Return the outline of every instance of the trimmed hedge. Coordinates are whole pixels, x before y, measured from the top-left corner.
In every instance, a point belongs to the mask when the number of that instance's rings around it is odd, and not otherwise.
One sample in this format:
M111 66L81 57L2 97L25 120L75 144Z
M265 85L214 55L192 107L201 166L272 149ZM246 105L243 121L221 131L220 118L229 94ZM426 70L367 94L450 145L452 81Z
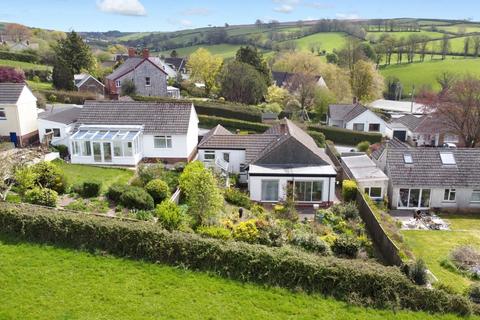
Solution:
M96 94L87 92L68 91L52 90L39 90L40 93L44 94L47 99L48 99L50 95L55 95L57 99L56 102L61 103L69 103L83 105L86 100L96 100L97 98Z
M326 142L325 136L323 133L310 130L307 133L312 137L320 148L324 148L325 146L325 140Z
M219 124L230 130L234 130L238 129L244 131L249 131L261 133L267 130L270 126L266 124L259 123L253 122L249 122L240 120L230 119L212 116L199 115L199 125L206 128L212 128Z
M355 131L341 128L325 126L309 126L307 130L313 131L320 132L324 134L326 139L332 141L337 144L342 144L356 146L359 142L367 141L371 144L381 142L382 138L382 135L378 133L362 132Z
M195 270L210 271L229 278L259 283L332 296L336 298L369 306L384 308L400 308L467 315L472 312L472 305L466 298L435 289L431 290L416 286L401 273L398 268L356 260L346 260L330 257L322 257L287 248L271 248L265 246L203 238L199 235L177 232L169 232L152 223L127 221L84 214L75 214L31 206L0 203L0 232L26 240L44 243L50 243L91 250L102 250L114 255L183 266Z
M34 63L39 61L39 57L36 55L31 54L27 53L23 53L6 51L0 51L0 59L10 60Z
M183 99L181 100L169 98L157 97L135 96L132 98L137 101L156 102L190 102L194 104L196 111L199 115L203 115L237 119L240 120L254 122L262 122L261 112L253 106L249 106L245 105L226 102L206 100L208 101Z

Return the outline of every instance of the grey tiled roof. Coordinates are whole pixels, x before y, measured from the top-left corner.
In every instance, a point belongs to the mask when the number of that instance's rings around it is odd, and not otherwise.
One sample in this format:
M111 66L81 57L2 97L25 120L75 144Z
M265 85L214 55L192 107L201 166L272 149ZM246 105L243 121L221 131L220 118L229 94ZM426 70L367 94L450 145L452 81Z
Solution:
M417 128L422 121L424 117L424 116L419 117L409 114L398 118L391 121L393 123L398 123L402 124L410 130L413 131Z
M167 57L164 59L165 63L166 63L174 66L176 71L181 70L181 69L186 67L186 62L187 62L186 58L178 57Z
M114 80L120 77L125 74L129 73L140 65L148 60L158 67L160 72L165 72L162 67L160 59L155 57L150 57L147 59L145 59L141 57L130 57L109 75L105 77L110 80Z
M387 150L387 166L386 171L394 186L417 187L438 187L442 188L455 187L480 187L480 149L454 149L432 148L423 148L397 149L393 148ZM456 164L454 165L443 165L439 154L449 152L453 154ZM413 160L413 164L406 164L404 160L404 154L409 153Z
M352 120L369 109L359 104L348 104L350 105L342 104L337 104L335 105L329 105L329 111L328 109L329 118L333 120L339 120L347 122Z
M371 157L377 160L378 160L386 149L402 149L402 150L411 148L411 147L407 144L394 137L392 140L389 140L381 144L381 146L376 150L372 152Z
M283 72L279 71L272 71L272 77L274 82L276 86L281 87L283 86L290 81L291 81L292 77L296 75L296 73ZM318 75L314 77L315 79L315 81L317 81L322 77Z
M0 83L0 104L15 104L18 100L25 85L24 83Z
M151 134L186 134L188 130L191 113L193 108L191 103L174 102L154 103L134 102L112 101L86 101L77 121L78 125L144 125L144 133Z
M66 124L70 124L75 123L78 119L82 108L74 107L75 108L70 108L56 112L42 112L39 116L39 118L50 121L60 123Z

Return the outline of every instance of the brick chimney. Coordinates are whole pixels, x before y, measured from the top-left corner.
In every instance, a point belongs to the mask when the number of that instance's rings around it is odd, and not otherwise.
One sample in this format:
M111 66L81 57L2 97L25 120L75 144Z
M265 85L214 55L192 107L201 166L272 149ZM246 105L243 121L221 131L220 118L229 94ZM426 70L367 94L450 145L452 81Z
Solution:
M136 55L136 49L132 47L129 47L128 50L128 56L131 57L135 57Z
M142 57L145 59L149 58L149 49L145 48L144 48L142 52Z

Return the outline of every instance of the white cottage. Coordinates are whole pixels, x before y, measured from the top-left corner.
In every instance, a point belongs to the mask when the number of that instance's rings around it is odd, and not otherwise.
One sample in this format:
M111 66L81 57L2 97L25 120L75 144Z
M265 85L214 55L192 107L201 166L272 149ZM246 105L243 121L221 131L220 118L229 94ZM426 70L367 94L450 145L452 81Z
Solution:
M298 204L307 206L318 205L329 205L335 200L335 185L336 171L323 150L318 147L313 139L289 120L285 119L281 123L272 127L263 134L241 135L233 134L221 126L214 128L203 138L198 147L199 153L199 159L208 165L220 168L225 171L240 174L240 179L248 184L250 198L254 201L265 203L275 203L285 199L287 187L292 185L295 195L295 199Z
M38 140L37 113L36 98L25 83L0 83L0 141L6 141L14 143L17 146L23 147L39 141Z
M78 118L75 131L70 140L71 163L113 165L129 165L133 166L143 159L147 161L161 161L166 163L187 162L195 158L198 139L198 118L192 103L152 103L109 101L86 101Z
M379 115L367 108L357 103L349 105L340 105L338 104L329 106L327 116L327 124L330 126L357 131L379 133L383 135L386 135L387 123Z

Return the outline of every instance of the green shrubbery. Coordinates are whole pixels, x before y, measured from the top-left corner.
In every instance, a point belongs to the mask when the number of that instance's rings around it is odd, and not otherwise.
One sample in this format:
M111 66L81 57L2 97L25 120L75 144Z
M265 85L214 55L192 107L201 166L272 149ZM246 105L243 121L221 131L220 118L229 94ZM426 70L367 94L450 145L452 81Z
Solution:
M97 97L95 93L83 92L74 91L52 90L38 90L48 98L52 95L56 97L56 102L61 103L68 103L84 105L85 100L95 100Z
M160 224L166 229L170 231L177 230L180 226L183 220L182 216L182 212L176 204L169 200L165 200L155 208L155 214L157 217Z
M403 271L412 281L413 282L419 285L424 285L428 282L427 275L427 268L425 262L421 259L420 259L411 263L403 265Z
M197 227L196 233L202 236L203 236L216 239L227 240L232 238L232 234L229 230L222 227L216 226L202 226L198 228Z
M265 124L232 119L212 116L199 115L199 121L200 119L199 125L208 128L212 128L219 124L230 130L241 130L248 131L257 132L261 133L267 130L270 126Z
M150 181L145 185L145 189L150 195L153 199L155 204L159 204L170 196L169 185L168 187L167 183L160 179L155 179Z
M101 182L95 181L85 181L82 186L80 195L84 197L90 198L99 196L101 190L102 184Z
M308 251L324 255L326 255L329 253L330 249L328 244L315 235L310 233L306 234L305 233L301 233L293 236L291 243L304 249Z
M26 62L31 63L35 63L39 61L39 59L38 55L36 55L28 53L17 52L5 51L0 51L0 59L10 60Z
M367 152L369 150L370 146L371 145L369 141L363 141L357 144L357 150L360 152Z
M227 202L234 205L248 209L250 209L252 205L251 201L248 195L241 191L235 188L227 188L224 192L224 197Z
M358 144L363 141L367 141L374 144L382 141L382 135L378 133L362 132L339 128L338 127L322 126L309 126L307 130L312 131L320 132L324 134L326 139L333 141L336 144L342 144L349 145L353 146Z
M309 129L308 133L315 141L317 143L318 147L322 148L325 147L325 143L326 141L325 136L323 133L310 130Z
M125 190L121 195L119 199L119 203L123 206L130 209L146 210L150 210L154 208L154 201L152 197L143 189L138 187L128 186Z
M36 208L26 205L15 205L0 202L0 231L5 234L32 241L52 243L90 250L100 250L115 255L175 265L198 270L210 271L230 278L259 283L326 295L343 300L374 307L399 309L400 308L466 315L472 312L472 305L466 298L450 294L437 290L432 290L416 286L396 268L357 260L344 260L331 257L322 257L287 248L272 248L238 242L224 241L203 238L197 235L178 232L171 233L151 223L133 222L87 215L64 214L55 210Z
M106 197L111 201L116 203L120 201L121 194L122 195L129 187L128 185L120 184L116 183L118 184L112 184L109 188L106 194Z
M55 207L57 202L58 194L56 191L47 188L35 187L30 189L25 192L24 200L28 203L46 206Z
M249 220L247 221L241 222L236 226L235 227L233 231L233 238L238 241L242 241L250 243L255 243L257 240L259 236L259 232L257 228L254 220Z
M331 249L336 255L351 258L356 258L360 248L360 242L354 237L346 235L342 235L335 239Z
M342 196L344 201L346 202L350 202L355 200L356 199L357 189L357 185L355 181L351 180L344 180L342 183Z

